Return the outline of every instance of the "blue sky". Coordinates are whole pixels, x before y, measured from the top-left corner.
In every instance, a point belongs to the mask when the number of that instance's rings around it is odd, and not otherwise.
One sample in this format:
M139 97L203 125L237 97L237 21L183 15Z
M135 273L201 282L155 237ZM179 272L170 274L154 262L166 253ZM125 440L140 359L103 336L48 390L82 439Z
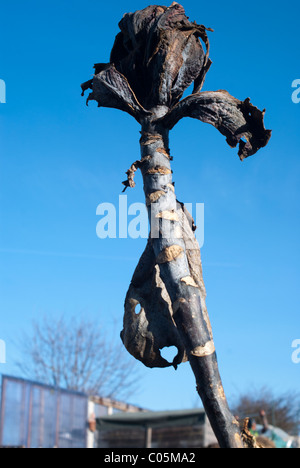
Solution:
M96 235L96 207L103 202L118 203L125 171L139 156L139 126L129 115L110 109L98 109L92 102L88 109L80 93L80 83L91 78L94 63L108 61L119 21L125 12L143 8L150 3L144 1L110 2L49 1L18 1L1 3L1 42L0 77L7 85L7 104L0 104L0 338L7 344L7 364L0 364L0 372L15 374L14 360L18 357L16 341L23 331L30 330L32 320L44 315L59 316L87 315L113 329L122 327L123 302L133 272L146 240L119 239L99 240ZM187 0L183 3L189 18L214 29L210 36L213 65L207 76L204 90L225 89L241 100L249 96L255 105L266 110L266 126L274 131L269 146L241 164L235 149L229 148L224 139L214 128L191 119L182 120L171 133L170 145L174 156L173 170L178 198L186 203L205 203L205 242L202 253L208 308L213 327L221 373L228 398L233 399L239 392L268 385L278 392L299 389L300 366L292 363L292 341L300 338L299 313L299 236L300 171L299 144L300 105L292 102L292 81L300 79L297 2L275 3L270 1L245 3L234 1L199 2ZM131 397L132 402L151 409L189 408L197 403L194 378L187 363L177 370L150 370L137 363L141 385L139 392ZM142 179L137 175L137 187L127 192L129 204L143 201Z

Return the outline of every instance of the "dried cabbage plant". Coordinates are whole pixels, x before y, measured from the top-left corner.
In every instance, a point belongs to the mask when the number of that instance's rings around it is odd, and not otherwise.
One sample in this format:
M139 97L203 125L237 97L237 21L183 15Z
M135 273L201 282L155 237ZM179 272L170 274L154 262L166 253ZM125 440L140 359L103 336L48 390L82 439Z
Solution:
M194 222L182 203L177 201L172 175L169 142L169 132L182 117L191 117L212 125L222 133L231 147L239 147L238 154L241 160L253 155L268 142L271 132L264 127L264 112L253 106L248 98L242 102L223 90L201 92L206 74L210 67L208 29L189 20L182 6L174 2L170 7L160 6L150 6L140 11L125 14L119 25L121 31L116 37L109 64L96 64L94 78L82 85L83 94L88 89L92 90L87 101L96 100L99 106L119 109L132 115L141 126L141 158L133 163L127 173L125 188L135 186L134 174L139 168L142 174L147 207L149 211L150 229L148 243L135 271L125 301L124 329L121 334L124 345L131 354L150 368L157 367L177 366L182 362L188 360L196 377L197 389L221 447L228 448L242 448L243 444L238 424L229 409L219 373L212 331L206 307L206 293L203 279L199 245L194 235L195 227ZM163 358L160 351L169 346L177 347L178 353L171 364ZM183 93L194 82L193 93L181 101Z

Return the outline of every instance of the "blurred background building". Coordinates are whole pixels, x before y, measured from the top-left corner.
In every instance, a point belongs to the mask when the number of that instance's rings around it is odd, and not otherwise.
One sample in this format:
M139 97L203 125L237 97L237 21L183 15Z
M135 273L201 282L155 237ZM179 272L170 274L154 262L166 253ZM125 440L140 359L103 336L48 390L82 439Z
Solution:
M149 411L143 408L123 402L98 396L89 396L85 394L14 377L3 375L1 391L0 432L0 447L47 448L155 448L169 449L217 447L217 442L205 413L203 409L192 409L176 411ZM269 426L268 431L264 435L273 441L278 448L300 447L300 440L296 437L292 437L277 427ZM259 434L261 426L257 425L255 429Z

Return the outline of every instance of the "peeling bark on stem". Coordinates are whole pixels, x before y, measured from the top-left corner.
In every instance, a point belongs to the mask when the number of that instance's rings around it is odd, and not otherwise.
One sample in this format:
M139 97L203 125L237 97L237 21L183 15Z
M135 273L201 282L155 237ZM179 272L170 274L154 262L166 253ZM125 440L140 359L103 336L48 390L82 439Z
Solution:
M221 447L226 448L243 448L238 424L230 412L226 400L218 368L211 327L205 305L205 290L202 278L201 261L197 273L190 267L194 264L191 260L192 255L200 257L200 250L191 228L189 233L191 246L185 241L186 237L183 232L188 221L181 205L177 202L172 180L170 160L165 158L164 153L168 153L168 129L152 124L152 119L145 119L142 128L142 135L149 135L149 144L141 143L141 160L146 156L151 156L141 167L143 178L146 201L153 199L151 204L147 203L149 214L152 235L149 240L154 255L155 261L159 266L159 274L169 296L172 310L172 315L197 382L197 389ZM141 290L149 272L146 268L145 276L140 283ZM163 167L167 170L163 172L151 171L157 167ZM172 213L178 215L172 217L162 216L162 213ZM155 197L151 195L163 192L164 196ZM159 236L152 236L158 229Z

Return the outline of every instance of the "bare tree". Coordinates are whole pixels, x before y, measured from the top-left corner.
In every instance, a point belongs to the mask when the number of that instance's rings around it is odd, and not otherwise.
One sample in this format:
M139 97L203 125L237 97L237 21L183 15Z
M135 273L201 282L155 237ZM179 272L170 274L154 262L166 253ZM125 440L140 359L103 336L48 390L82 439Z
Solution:
M124 328L121 334L124 344L130 353L149 367L164 367L172 365L176 368L182 361L188 359L196 379L198 392L220 444L223 448L239 448L243 446L238 425L229 409L219 373L211 326L205 303L206 295L203 279L199 246L194 236L195 224L183 204L178 202L172 178L171 162L172 158L169 147L169 131L184 117L191 117L212 125L223 134L231 147L239 146L238 156L243 160L255 153L268 142L272 132L264 128L264 112L253 106L248 98L242 102L223 90L201 92L207 72L211 64L209 57L209 42L205 26L190 22L182 6L175 2L169 7L153 5L134 13L125 14L119 25L121 32L117 35L108 64L95 64L95 77L82 85L83 92L92 89L88 99L98 102L99 107L109 107L122 110L134 117L141 126L141 158L133 163L127 173L126 187L135 187L134 174L139 168L142 173L151 229L148 243L134 274L125 302ZM178 353L171 364L161 357L160 350L173 345L178 348ZM194 88L193 93L181 101L184 92L193 82ZM188 149L186 150L187 171L193 171L188 162Z
M257 389L252 388L238 396L232 406L235 412L240 418L249 417L256 419L257 423L261 423L261 412L263 411L266 415L269 424L279 427L291 435L298 435L298 433L300 422L300 392L290 391L281 394L277 394L271 389L267 387Z
M63 318L55 319L46 317L41 320L33 322L31 334L23 336L20 348L25 360L18 364L24 376L43 383L68 389L111 398L115 397L119 399L129 397L137 386L137 376L132 362L127 357L123 350L122 345L108 338L108 332L97 323L81 318L73 318L69 320Z

